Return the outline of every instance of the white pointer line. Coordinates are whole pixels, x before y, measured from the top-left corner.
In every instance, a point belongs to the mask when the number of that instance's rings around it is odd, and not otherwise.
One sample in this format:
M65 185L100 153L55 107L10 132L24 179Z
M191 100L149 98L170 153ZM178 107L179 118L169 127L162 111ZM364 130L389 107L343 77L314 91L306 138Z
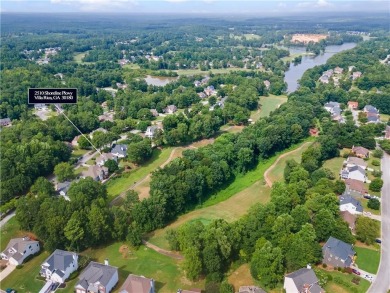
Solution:
M80 130L67 116L67 114L66 116L64 112L56 103L55 105L56 107L59 112L59 113L63 114L66 119L77 129L80 133L91 145L101 156L102 154L92 143Z

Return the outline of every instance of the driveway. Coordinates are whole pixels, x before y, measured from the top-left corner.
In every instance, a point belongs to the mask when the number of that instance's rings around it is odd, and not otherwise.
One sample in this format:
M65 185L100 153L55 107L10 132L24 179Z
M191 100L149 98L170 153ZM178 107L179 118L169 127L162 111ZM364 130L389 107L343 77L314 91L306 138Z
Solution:
M10 265L8 265L4 270L0 272L0 282L4 279L14 270L15 270L16 266Z
M5 217L0 221L0 228L2 228L14 215L15 217L15 211L13 211Z
M381 205L381 213L382 217L381 226L381 237L382 241L381 248L381 256L379 268L377 273L377 277L370 288L369 287L368 293L386 293L390 288L390 222L390 156L385 153L383 159L382 157L381 167L383 175L384 184L382 188Z

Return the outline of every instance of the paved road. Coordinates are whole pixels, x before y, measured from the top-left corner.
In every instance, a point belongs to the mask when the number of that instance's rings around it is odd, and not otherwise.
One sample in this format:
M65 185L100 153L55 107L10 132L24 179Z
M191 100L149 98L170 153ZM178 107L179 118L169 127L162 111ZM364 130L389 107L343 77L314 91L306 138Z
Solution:
M382 161L381 168L382 168L384 184L382 189L381 204L382 223L381 228L381 235L382 240L381 249L381 256L379 269L377 273L377 277L370 288L369 287L368 293L386 293L390 288L390 156L385 153Z
M5 217L0 221L0 228L2 228L14 215L15 217L15 211L12 212Z

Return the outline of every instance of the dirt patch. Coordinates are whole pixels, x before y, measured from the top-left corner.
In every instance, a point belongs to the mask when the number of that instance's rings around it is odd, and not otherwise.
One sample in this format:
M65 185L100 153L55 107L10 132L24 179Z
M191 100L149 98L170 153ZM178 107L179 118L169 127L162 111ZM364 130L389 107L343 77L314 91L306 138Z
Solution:
M250 273L249 264L245 264L241 266L231 274L228 278L228 282L234 286L235 292L238 292L240 286L249 286L254 285L254 281L255 282Z
M131 255L131 252L128 246L126 245L122 245L121 247L120 245L119 252L125 260L126 259Z
M306 43L312 42L316 43L322 41L320 40L326 39L327 35L321 34L294 34L292 37L291 42L298 43L303 43L308 44Z

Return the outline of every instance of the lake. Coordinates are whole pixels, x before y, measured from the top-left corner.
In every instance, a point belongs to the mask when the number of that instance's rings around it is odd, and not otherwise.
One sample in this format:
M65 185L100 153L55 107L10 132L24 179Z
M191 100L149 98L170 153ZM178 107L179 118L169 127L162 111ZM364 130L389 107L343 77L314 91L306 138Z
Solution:
M296 90L299 86L298 81L302 76L305 71L316 66L325 64L327 60L335 54L355 47L357 43L345 43L341 45L331 45L326 47L325 52L317 56L302 56L302 62L295 66L291 61L290 68L286 71L284 81L288 84L287 92L290 93ZM289 48L290 54L305 53L306 51L306 47L293 47Z
M164 86L169 83L178 79L178 77L159 77L148 75L147 76L145 79L148 85L160 86Z

